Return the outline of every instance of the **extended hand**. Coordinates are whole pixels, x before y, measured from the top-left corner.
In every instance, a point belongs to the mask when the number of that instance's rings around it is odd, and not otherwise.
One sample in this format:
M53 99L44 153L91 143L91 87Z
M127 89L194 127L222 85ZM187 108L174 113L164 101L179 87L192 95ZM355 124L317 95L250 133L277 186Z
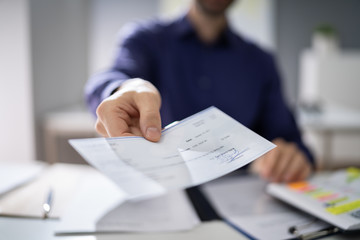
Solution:
M311 172L311 166L305 155L302 152L296 145L297 144L287 142L282 139L277 139L273 141L277 146L277 147L258 159L253 162L251 168L256 172L262 177L272 182L285 182L298 181L303 180L309 176Z
M113 94L102 102L98 107L96 112L97 116L96 131L105 137L128 136L136 135L138 136L142 136L151 141L157 141L160 139L161 131L161 121L160 114L161 98L157 89L149 82L142 79L130 79L123 83L121 87Z

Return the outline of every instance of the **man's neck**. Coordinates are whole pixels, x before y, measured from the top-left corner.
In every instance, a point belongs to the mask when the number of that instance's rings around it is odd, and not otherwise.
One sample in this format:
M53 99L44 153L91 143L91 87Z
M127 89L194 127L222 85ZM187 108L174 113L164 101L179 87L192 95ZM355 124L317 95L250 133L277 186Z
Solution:
M214 15L210 15L203 12L194 4L193 4L190 9L190 10L187 15L191 23L193 24L199 38L205 43L210 44L214 43L225 28L227 24L225 13L224 14Z

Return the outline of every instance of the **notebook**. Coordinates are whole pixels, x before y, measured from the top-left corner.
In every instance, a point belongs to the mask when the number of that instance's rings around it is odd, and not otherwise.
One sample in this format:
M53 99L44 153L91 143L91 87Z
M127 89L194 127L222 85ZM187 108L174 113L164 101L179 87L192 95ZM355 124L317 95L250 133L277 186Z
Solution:
M271 195L284 201L298 208L311 214L316 217L325 221L343 230L360 230L360 168L351 167L346 169L339 170L331 173L323 173L315 174L313 177L306 181L284 184L272 183L267 186L267 192Z

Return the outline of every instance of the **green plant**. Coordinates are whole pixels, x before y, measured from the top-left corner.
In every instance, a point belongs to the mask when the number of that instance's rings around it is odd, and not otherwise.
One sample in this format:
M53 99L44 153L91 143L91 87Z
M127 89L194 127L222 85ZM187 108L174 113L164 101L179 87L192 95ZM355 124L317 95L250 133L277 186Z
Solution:
M335 28L328 24L324 24L317 26L315 29L315 33L318 33L328 37L333 37L337 35Z

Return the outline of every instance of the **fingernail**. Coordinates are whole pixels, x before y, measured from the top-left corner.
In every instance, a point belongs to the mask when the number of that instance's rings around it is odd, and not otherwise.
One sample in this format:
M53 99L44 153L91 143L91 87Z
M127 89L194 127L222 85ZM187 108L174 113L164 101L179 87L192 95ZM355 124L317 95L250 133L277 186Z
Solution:
M146 134L146 138L150 140L158 140L160 137L160 133L159 129L158 129L154 127L149 127L148 129L147 127Z

